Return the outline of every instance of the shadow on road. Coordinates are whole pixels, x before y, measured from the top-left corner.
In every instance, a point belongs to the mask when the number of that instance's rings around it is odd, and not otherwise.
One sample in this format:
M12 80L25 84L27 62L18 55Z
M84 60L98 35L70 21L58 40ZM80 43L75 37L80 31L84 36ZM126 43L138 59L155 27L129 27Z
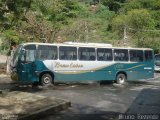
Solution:
M50 88L42 88L38 86L26 85L13 85L15 86L11 88L10 91L15 91L28 92L32 93L37 92L43 91L48 89Z
M148 88L150 89L143 89L136 98L126 112L126 113L133 114L159 114L160 108L160 88L156 88L154 89Z
M118 120L118 118L121 113L117 112L109 111L103 111L99 109L101 108L96 108L92 106L87 106L77 105L78 104L74 105L74 108L72 108L72 107L65 111L52 113L53 114L46 114L43 116L49 116L47 117L43 117L40 119L38 120L53 120L51 119L58 120ZM72 109L74 109L74 113L73 111ZM76 110L75 108L76 105ZM77 106L82 106L80 107Z

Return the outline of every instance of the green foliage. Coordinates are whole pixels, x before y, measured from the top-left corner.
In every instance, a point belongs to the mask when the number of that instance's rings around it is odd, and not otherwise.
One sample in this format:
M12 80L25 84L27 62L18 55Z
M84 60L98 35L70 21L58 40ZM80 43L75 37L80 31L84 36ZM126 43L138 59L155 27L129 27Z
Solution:
M132 1L127 4L122 8L120 8L125 10L122 10L126 12L131 10L134 9L141 9L142 8L142 4L136 0L134 0Z
M154 18L155 23L155 27L156 29L160 29L160 11L152 11L151 15L152 13L152 16L153 20Z
M122 33L124 28L127 23L127 16L125 15L117 15L114 19L113 17L112 24L112 28L113 26L112 30L115 31L119 31L119 35L120 34Z
M149 10L144 9L138 10L139 9L134 9L130 11L127 11L129 12L125 15L119 15L114 18L112 22L113 26L113 28L117 30L118 29L120 30L124 28L125 25L134 29L138 29L136 30L143 29L154 29L156 25L154 19L153 19L151 14L147 11Z
M160 46L159 38L160 28L160 14L159 10L160 0L128 0L119 10L119 14L112 19L112 29L113 31L118 33L122 40L124 32L124 28L126 28L127 36L127 38L129 42L128 44L132 43L132 46L139 47L148 47L153 48L156 52L160 52L159 46Z
M123 10L124 8L125 12L129 11L133 9L142 9L155 10L159 10L160 8L160 0L130 0L132 1L128 1L126 5L122 8Z
M57 22L63 24L68 24L69 20L68 19L77 17L81 10L81 8L78 3L77 1L63 0L35 0L33 4L35 4L32 6L36 6L39 11L42 16L42 18L46 18L46 20L53 22L55 25L55 21L57 24Z
M98 8L96 12L96 15L94 15L98 18L106 19L107 20L111 20L115 14L115 12L110 11L107 7L101 4L100 5L99 3Z
M127 0L101 0L101 3L109 8L109 10L113 11L118 12L122 5L122 3L123 3Z
M19 43L20 38L19 37L15 31L10 29L11 30L5 30L2 35L4 38L5 36L5 38L8 42L8 43L12 42Z
M129 26L133 28L140 29L154 29L155 27L155 22L150 13L145 9L137 10L139 9L135 9L130 11L127 13L127 18L128 22L127 20Z
M110 25L109 21L112 19L115 14L114 12L110 11L109 10L107 7L101 4L98 4L96 7L96 11L92 11L91 6L84 8L86 10L79 17L74 20L73 24L70 25L60 33L63 33L63 36L69 36L65 39L70 39L74 41L80 41L85 42L89 41L96 42L110 42L111 44L110 36L111 36L109 31L106 29L108 29Z
M1 8L0 11L1 15L0 13L0 20L1 30L7 29L11 29L9 28L13 27L19 23L19 20L24 20L24 16L26 12L27 12L30 7L31 3L31 0L26 0L28 1L24 0L1 0L0 3Z
M10 29L8 30L3 31L3 33L1 35L2 40L3 40L1 45L0 46L0 51L7 50L9 49L11 44L14 43L18 44L19 43L23 41L23 40L22 36L19 36L16 32L16 31Z

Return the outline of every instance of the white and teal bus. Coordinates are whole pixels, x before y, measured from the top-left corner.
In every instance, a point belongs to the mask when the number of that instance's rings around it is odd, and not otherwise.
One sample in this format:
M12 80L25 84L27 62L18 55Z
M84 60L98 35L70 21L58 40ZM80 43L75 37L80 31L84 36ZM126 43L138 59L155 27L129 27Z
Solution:
M129 48L113 47L107 44L89 43L84 44L80 43L63 43L59 44L55 43L56 44L40 43L23 43L25 44L20 44L16 51L13 57L12 62L11 69L12 67L11 78L14 80L16 80L22 83L39 83L42 85L47 86L56 82L78 82L93 81L97 81L108 80L115 81L120 84L124 83L126 81L131 81L145 79L149 79L154 77L154 54L152 49L148 48Z

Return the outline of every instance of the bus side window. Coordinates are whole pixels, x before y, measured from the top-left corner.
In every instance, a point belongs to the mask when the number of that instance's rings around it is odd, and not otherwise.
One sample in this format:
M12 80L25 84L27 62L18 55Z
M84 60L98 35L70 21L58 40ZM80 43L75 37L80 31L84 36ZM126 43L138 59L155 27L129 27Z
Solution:
M128 50L122 49L114 49L114 60L117 61L128 61Z
M57 47L56 46L46 45L39 45L38 48L38 58L44 60L56 60L57 58Z
M82 60L86 60L86 55L80 55L80 58L78 59Z
M94 61L96 58L95 52L95 48L90 48L80 47L79 50L78 55L79 53L79 60L83 60Z
M130 52L130 61L137 62L142 62L143 60L143 51L141 50L130 50L129 54Z
M100 61L112 61L113 60L112 49L100 48L98 48L97 51L97 60Z
M60 60L77 60L77 49L78 48L74 47L60 46L59 49L60 53L59 51Z
M78 55L79 53L78 57L79 55L79 60L87 60L86 57L87 51L86 53L86 48L81 48L81 46L78 50Z
M95 60L95 56L93 55L91 55L90 58L90 60Z

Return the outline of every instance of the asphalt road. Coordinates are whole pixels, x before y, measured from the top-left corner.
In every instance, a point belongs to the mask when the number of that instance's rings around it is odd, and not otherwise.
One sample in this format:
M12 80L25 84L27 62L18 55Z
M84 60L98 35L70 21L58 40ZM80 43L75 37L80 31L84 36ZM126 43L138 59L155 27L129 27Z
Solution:
M118 117L121 113L125 113L128 110L132 103L139 94L143 89L152 88L159 88L160 90L160 81L153 80L155 81L147 82L131 82L124 85L119 85L111 83L106 83L101 85L93 83L94 84L78 85L59 85L54 87L54 88L36 93L41 95L48 96L55 96L61 98L70 100L72 104L71 108L67 110L60 113L55 113L55 115L52 115L46 118L40 119L43 120L52 120L53 118L56 120L67 120L76 119L80 120L84 119L89 120L93 119L97 120L110 119L118 119Z
M93 120L113 120L118 119L118 118L121 113L125 113L130 107L136 98L140 93L142 90L151 88L154 89L160 89L160 78L152 80L141 82L130 82L123 85L118 85L114 83L110 82L106 82L102 84L97 83L79 84L56 84L55 86L48 88L35 88L23 86L19 87L11 87L11 90L18 90L22 91L29 92L45 96L53 96L59 98L66 99L71 101L71 107L68 109L64 111L46 115L44 118L38 119L41 120ZM160 75L156 74L156 77ZM5 85L9 88L9 86ZM5 83L3 86L4 87Z

